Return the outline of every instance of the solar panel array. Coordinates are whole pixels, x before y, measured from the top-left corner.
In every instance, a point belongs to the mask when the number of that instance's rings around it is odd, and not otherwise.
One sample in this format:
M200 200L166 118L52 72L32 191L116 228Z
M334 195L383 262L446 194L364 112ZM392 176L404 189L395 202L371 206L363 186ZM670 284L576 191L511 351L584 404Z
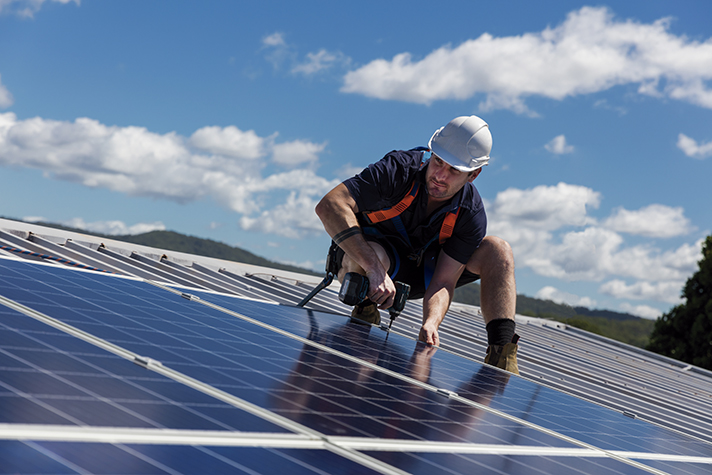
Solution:
M331 288L321 292L305 309L294 306L312 287L302 281L214 269L202 262L187 266L165 257L82 244L7 233L0 234L1 246L26 250L28 254L10 251L0 264L0 473L438 473L709 473L712 466L709 375L695 367L680 372L681 365L581 333L520 318L522 378L481 364L485 332L473 307L458 307L446 317L440 349L416 342L419 306L411 301L391 332L351 322ZM626 385L620 381L636 381L649 387L644 393ZM116 274L79 268L111 268ZM557 376L576 372L577 378ZM613 352L619 361L605 358Z

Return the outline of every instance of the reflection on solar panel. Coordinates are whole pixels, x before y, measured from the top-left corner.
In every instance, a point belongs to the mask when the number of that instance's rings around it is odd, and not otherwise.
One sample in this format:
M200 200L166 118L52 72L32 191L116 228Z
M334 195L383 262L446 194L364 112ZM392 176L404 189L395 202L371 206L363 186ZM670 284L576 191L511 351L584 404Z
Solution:
M417 343L407 331L389 333L351 322L343 315L249 298L270 289L244 286L252 295L240 297L210 290L163 285L137 279L0 257L0 417L0 473L168 473L172 474L223 473L503 473L507 474L604 473L711 473L712 445L709 440L640 420L545 385L480 364L457 349L457 338L448 351Z

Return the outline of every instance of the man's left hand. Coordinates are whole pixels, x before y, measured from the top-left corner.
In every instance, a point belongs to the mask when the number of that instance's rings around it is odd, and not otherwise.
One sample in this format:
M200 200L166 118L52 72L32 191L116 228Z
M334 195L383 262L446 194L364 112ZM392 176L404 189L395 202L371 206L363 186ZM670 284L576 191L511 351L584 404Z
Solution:
M421 327L418 340L434 346L439 346L439 337L437 327L431 324L427 323Z

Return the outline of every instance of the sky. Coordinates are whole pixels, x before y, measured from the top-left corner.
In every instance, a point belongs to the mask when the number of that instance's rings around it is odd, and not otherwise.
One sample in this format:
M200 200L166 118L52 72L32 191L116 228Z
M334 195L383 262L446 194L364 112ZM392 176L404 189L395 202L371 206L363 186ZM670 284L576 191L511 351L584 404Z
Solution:
M704 238L712 232L712 21L712 2L636 0L606 4L571 1L310 1L237 1L0 0L0 216L31 221L42 220L109 234L129 234L163 229L232 244L272 260L322 271L329 240L313 210L316 203L331 188L392 150L426 145L433 132L457 116L477 114L488 122L493 138L491 162L474 182L486 202L489 234L505 238L514 250L518 292L532 297L656 318L679 303L682 285L696 271Z

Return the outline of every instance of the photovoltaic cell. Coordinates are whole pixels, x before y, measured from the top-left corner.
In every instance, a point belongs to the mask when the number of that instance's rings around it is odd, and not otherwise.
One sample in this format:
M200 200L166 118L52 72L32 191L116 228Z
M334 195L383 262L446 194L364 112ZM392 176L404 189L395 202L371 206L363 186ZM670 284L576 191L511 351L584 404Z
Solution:
M176 474L195 475L244 474L248 475L281 473L290 475L329 474L374 474L378 472L324 450L303 450L227 447L206 447L123 444L118 445L97 443L87 444L64 442L30 442L0 441L0 460L4 461L0 469L0 474L24 473L41 474L142 474Z
M348 322L347 318L300 309L190 291L201 298L289 333L282 334L142 282L4 260L0 266L0 294L130 351L159 361L164 365L325 435L514 446L570 448L578 446L556 435L563 434L602 449L712 456L708 445L626 417L553 390L393 334ZM180 418L174 412L189 409L194 417L185 419L187 427L196 428L195 418L236 427L255 417L125 361L133 369L113 372L97 364L120 359L76 340L13 312L5 311L8 318L0 338L4 355L2 380L7 397L29 394L29 400L78 425L81 417L99 420L118 411L131 427L173 427ZM609 458L437 454L371 451L368 455L417 474L442 466L457 473L499 473L503 463L514 468L528 466L546 473L639 473L639 469ZM71 454L70 443L34 443L33 449ZM311 450L276 451L303 467ZM69 355L40 370L43 351ZM94 405L109 399L111 409L104 414L96 408L83 412L80 405L85 400ZM24 376L29 372L46 379L48 395L34 388L39 385ZM232 423L217 415L224 408L238 420ZM8 324L12 319L31 322L26 329ZM244 455L246 448L219 448ZM447 391L453 391L469 401L448 397ZM557 433L538 430L526 424L533 423ZM500 417L493 408L518 419ZM159 460L151 454L148 459L153 466ZM164 413L164 419L156 420L154 413ZM65 340L71 351L57 344ZM314 451L321 460L325 451ZM87 444L76 444L78 452ZM437 393L432 387L448 390Z
M0 423L62 424L125 427L146 427L180 429L229 430L281 432L285 430L260 418L244 412L170 379L147 371L139 366L10 309L0 306Z

